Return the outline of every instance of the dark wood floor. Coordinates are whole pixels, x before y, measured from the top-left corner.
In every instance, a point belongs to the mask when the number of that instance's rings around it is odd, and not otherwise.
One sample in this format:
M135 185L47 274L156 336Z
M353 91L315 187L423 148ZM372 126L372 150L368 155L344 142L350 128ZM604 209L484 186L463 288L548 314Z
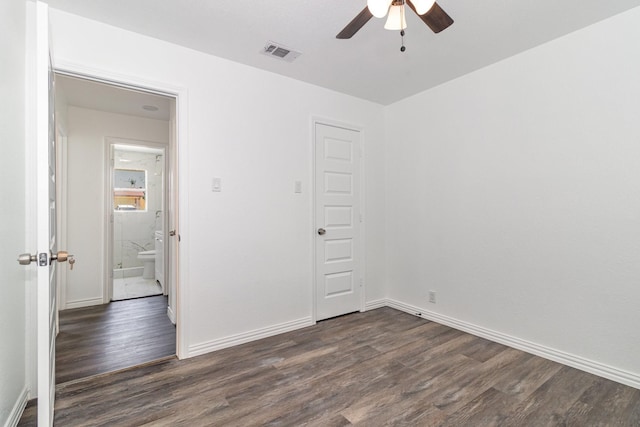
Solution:
M312 426L375 426L392 425L417 426L640 426L640 391L389 308L384 308L323 321L315 326L181 361L174 359L58 386L55 419L58 426ZM34 425L35 407L29 407L20 425Z
M118 301L104 305L60 311L60 329L56 341L56 383L59 384L73 380L137 365L175 354L176 335L174 326L167 316L167 296L155 296L146 298Z

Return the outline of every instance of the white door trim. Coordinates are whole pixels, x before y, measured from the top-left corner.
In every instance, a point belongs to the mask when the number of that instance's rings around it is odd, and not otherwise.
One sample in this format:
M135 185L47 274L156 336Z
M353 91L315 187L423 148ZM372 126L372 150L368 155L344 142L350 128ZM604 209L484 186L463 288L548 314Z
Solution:
M360 184L359 193L360 213L359 244L357 248L358 263L360 267L360 279L362 287L360 294L360 311L364 311L365 307L366 282L365 278L366 266L366 260L365 251L366 245L365 238L366 234L365 195L365 189L366 185L365 180L365 136L364 127L320 116L312 116L310 125L311 153L311 175L310 179L312 191L312 212L310 229L311 235L311 261L312 287L311 291L312 297L312 320L314 324L317 322L317 288L316 241L315 237L316 233L316 209L317 205L316 184L316 169L315 130L317 124L326 125L359 132L361 142L359 151L359 180Z
M178 196L178 205L175 210L177 227L175 240L177 261L176 306L177 325L176 334L176 354L179 359L188 357L188 333L190 329L189 318L186 314L186 308L185 301L188 301L189 289L189 278L185 260L189 259L188 252L188 244L183 243L189 237L188 214L188 123L188 92L187 88L169 83L149 80L134 76L116 73L109 70L92 68L79 64L63 60L56 59L54 71L58 73L122 87L145 91L176 98L176 143L171 154L177 162L177 172L174 178L177 182L176 189ZM182 240L182 244L178 244L178 240Z

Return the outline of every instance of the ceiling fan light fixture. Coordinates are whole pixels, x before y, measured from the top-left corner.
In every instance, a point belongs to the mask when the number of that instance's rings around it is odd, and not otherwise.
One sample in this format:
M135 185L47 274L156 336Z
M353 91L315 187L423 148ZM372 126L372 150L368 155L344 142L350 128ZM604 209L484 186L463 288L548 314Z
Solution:
M367 0L368 4L336 35L336 39L349 39L355 35L361 28L375 16L384 16L388 11L389 15L384 28L402 31L407 26L404 14L405 6L408 6L412 12L418 14L416 4L424 14L419 15L420 20L431 29L434 33L439 33L451 26L454 22L452 18L440 7L438 3L431 0ZM380 6L380 11L375 8Z
M385 29L390 30L403 30L407 27L406 22L405 16L404 5L392 5L389 9L387 20L384 26Z
M423 15L427 13L433 6L435 2L435 0L413 0L411 1L415 8L418 15Z
M386 15L393 0L367 0L367 6L372 15L377 18L382 18Z

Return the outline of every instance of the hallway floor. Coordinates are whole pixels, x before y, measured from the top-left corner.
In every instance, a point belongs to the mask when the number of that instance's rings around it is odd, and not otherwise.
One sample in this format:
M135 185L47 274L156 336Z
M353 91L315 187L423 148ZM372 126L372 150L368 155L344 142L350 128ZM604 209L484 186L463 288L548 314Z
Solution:
M56 383L59 384L93 375L104 373L149 362L176 354L176 335L174 326L167 316L167 296L155 296L151 297L112 302L104 305L60 311L60 331L56 340Z

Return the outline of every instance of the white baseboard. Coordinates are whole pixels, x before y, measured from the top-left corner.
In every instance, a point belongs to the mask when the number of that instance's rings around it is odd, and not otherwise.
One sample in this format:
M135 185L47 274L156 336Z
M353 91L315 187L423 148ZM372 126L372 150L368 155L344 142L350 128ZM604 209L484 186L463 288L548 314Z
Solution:
M640 375L632 372L626 371L598 362L532 342L479 326L447 316L436 313L392 299L386 299L386 305L392 308L412 314L492 341L572 367L616 382L640 389Z
M364 311L367 311L376 309L381 308L387 306L387 300L385 299L377 299L379 300L367 301L365 305Z
M276 325L218 339L197 344L188 347L187 357L191 357L222 349L234 346L256 340L261 339L313 325L314 323L310 317L306 317L300 319Z
M28 401L28 397L29 393L27 388L25 387L21 392L13 407L5 424L5 427L16 427L18 424Z
M85 307L104 304L103 297L98 297L100 298L95 298L80 300L72 301L68 301L67 300L65 309L69 309Z
M176 323L176 317L174 312L170 306L168 306L167 309L167 314L171 322L175 325Z

